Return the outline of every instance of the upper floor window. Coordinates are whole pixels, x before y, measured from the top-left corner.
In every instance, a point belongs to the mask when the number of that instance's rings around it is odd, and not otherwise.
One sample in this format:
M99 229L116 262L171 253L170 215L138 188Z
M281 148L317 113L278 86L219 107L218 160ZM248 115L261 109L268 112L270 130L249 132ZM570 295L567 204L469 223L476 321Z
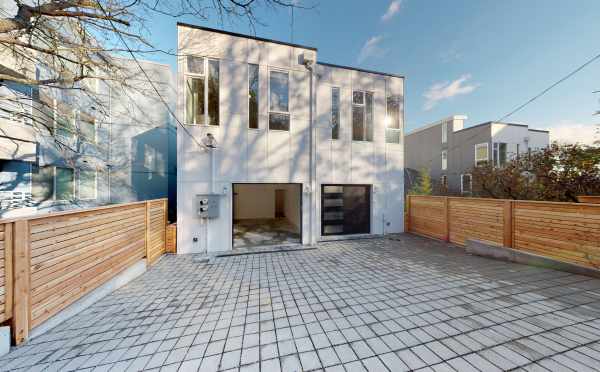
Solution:
M193 56L186 56L186 124L191 125L219 125L219 61Z
M332 87L331 94L331 139L335 140L339 139L340 113L340 91L339 87Z
M478 166L484 164L489 160L488 147L488 143L481 143L475 145L475 165Z
M290 125L289 100L289 76L288 72L276 71L270 71L269 82L269 130L280 130L289 131Z
M443 150L441 153L441 169L443 170L447 170L447 150Z
M248 120L248 127L254 129L259 129L259 116L258 114L259 110L258 106L259 94L259 66L254 64L248 64L248 111L249 115Z
M401 132L402 128L401 123L401 97L398 95L392 95L387 97L387 101L386 108L387 112L386 121L386 142L399 144L401 141Z
M494 143L493 146L493 155L494 165L498 167L502 166L506 164L507 158L507 144L505 143Z
M447 143L448 125L448 123L447 122L443 122L442 125L442 144Z
M352 98L352 139L355 141L373 141L373 92L354 91Z

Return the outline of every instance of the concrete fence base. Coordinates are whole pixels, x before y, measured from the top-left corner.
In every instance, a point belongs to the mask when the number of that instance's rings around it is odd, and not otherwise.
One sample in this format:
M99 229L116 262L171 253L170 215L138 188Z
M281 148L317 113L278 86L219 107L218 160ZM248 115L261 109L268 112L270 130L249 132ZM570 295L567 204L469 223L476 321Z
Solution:
M598 278L600 278L600 270L594 269L560 261L550 258L501 246L495 245L488 242L477 240L466 240L466 252L470 254L491 258L504 261L551 269Z

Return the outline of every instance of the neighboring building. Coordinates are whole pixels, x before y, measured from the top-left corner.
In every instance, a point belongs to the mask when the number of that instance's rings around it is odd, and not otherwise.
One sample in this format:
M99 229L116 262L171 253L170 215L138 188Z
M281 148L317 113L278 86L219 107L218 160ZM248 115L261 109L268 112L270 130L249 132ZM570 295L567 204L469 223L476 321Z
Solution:
M312 244L318 241L363 235L403 232L403 77L317 62L317 50L313 48L184 24L178 24L178 115L186 130L178 130L178 253L223 251L250 245L299 243ZM214 218L199 218L200 202L205 199L211 205L208 213ZM216 140L216 148L202 146L213 142L208 133Z
M470 194L472 185L470 171L475 165L484 162L491 162L496 166L501 166L511 158L549 146L549 132L544 130L530 129L527 125L495 122L487 122L464 129L464 122L468 117L456 115L414 130L406 134L405 140L406 158L406 167L409 175L413 175L423 168L429 169L432 180L452 194Z
M0 84L0 217L5 217L100 205L166 197L171 193L171 199L175 199L174 180L169 188L169 178L174 179L176 172L175 148L176 128L166 105L156 95L141 93L142 89L127 89L117 88L98 80L84 81L94 98L75 90L66 89L32 88L4 82ZM154 80L165 101L174 109L175 92L173 75L169 66L141 61L142 66ZM142 77L132 79L128 84L144 86L148 83ZM129 60L120 60L126 65L136 70L138 65ZM37 74L44 74L40 67L36 67ZM169 144L173 153L169 154Z

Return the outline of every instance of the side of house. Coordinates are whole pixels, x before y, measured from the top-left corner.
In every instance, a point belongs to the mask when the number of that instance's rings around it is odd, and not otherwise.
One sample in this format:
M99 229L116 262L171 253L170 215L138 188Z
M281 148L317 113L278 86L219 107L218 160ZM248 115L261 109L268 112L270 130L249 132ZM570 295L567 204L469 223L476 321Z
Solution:
M423 167L429 169L436 188L441 191L446 191L452 194L470 194L472 182L470 172L475 165L490 162L499 167L514 157L549 146L549 131L532 129L526 125L510 123L488 122L465 128L464 124L465 116L453 116L415 130L406 135L407 162L406 167L414 173Z
M403 208L403 135L403 78L318 62L315 48L178 23L178 115L186 130L178 130L178 253L225 251L249 245L293 243L311 244L321 240L338 238L342 236L399 232L403 229L402 215L394 212ZM203 207L205 201L212 206L209 214Z
M12 84L1 84L0 91L2 95L0 125L0 216L6 217L114 203L165 197L169 195L168 178L170 173L174 177L176 160L169 160L167 137L175 138L174 123L161 99L152 94L141 94L144 80L133 78L131 84L139 84L141 89L122 90L98 80L83 81L89 94L69 89L34 88ZM174 92L173 76L168 66L141 61L143 67L149 71L165 100L173 106ZM31 68L41 76L49 72L39 65ZM137 69L133 61L121 60L125 64Z

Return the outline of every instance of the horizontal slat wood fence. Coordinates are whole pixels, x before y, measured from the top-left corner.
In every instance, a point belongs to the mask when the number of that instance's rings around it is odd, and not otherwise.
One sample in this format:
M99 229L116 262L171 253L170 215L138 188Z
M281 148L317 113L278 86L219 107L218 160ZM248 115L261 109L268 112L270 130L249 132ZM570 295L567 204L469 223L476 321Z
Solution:
M600 205L596 204L544 202L473 198L426 196L409 195L407 199L407 231L418 234L448 241L463 246L467 239L476 239L556 259L565 262L574 263L587 267L600 268Z
M54 213L10 220L0 220L0 282L0 320L4 321L12 317L13 332L17 345L27 339L29 331L93 290L146 256L148 265L154 263L165 251L165 235L167 207L166 199L147 201Z

